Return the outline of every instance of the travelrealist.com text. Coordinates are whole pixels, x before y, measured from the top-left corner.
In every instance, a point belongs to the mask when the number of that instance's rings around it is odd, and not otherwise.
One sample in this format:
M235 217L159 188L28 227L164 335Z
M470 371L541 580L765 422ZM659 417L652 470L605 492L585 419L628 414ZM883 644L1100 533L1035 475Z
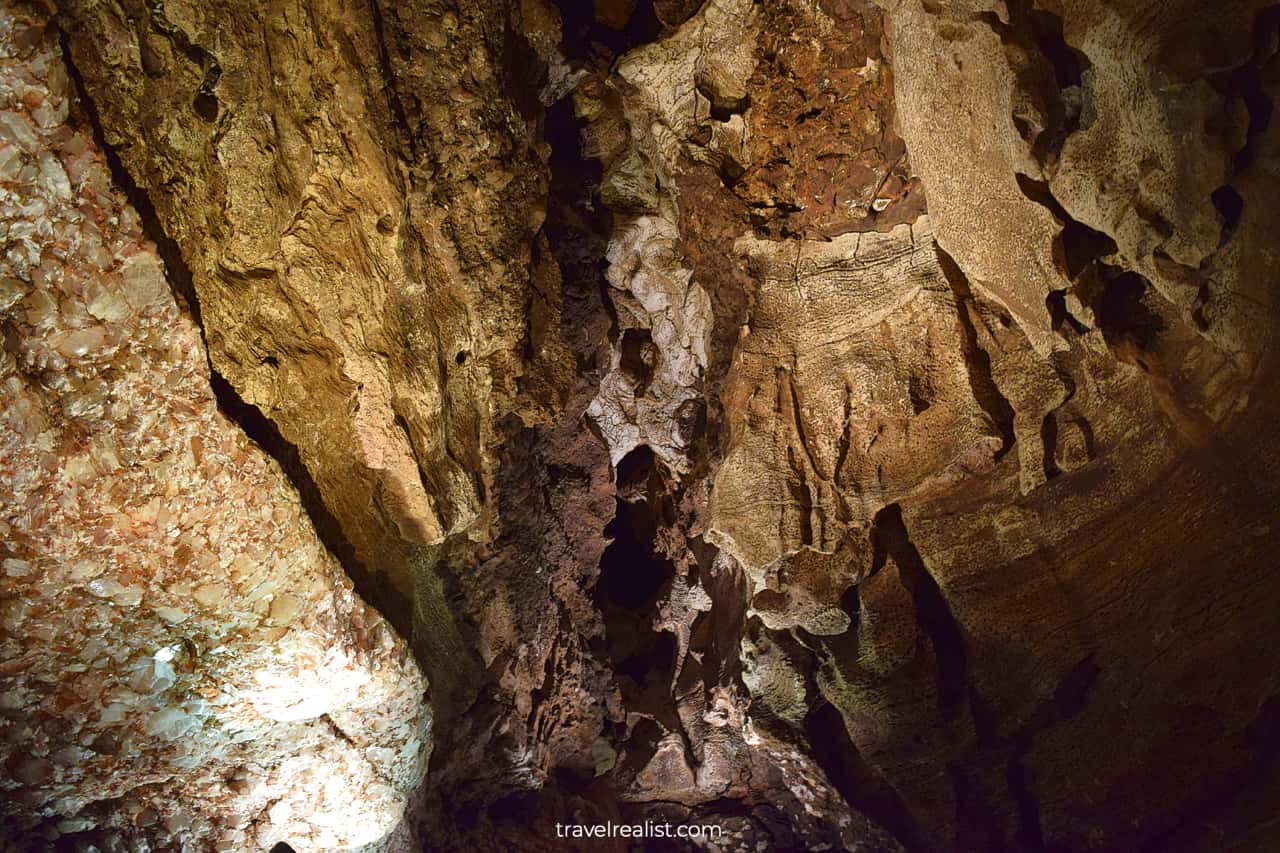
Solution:
M597 824L573 824L555 823L558 838L633 838L640 839L651 838L718 839L723 836L723 827L715 825L691 824L677 824L647 820L642 823L615 823L611 821Z

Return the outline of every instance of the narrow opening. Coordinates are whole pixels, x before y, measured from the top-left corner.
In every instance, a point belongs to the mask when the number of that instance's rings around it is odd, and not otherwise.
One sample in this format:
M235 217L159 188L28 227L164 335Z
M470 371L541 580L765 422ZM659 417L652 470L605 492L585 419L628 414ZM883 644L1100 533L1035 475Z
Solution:
M639 492L642 497L655 464L655 457L651 448L646 445L640 445L627 454L618 464L616 474L616 483L618 492L629 497L634 493Z
M1127 340L1143 351L1152 351L1158 336L1164 329L1164 321L1146 305L1144 300L1148 287L1147 279L1136 273L1124 272L1109 279L1106 283L1097 313L1100 329L1109 344L1115 345Z
M1213 192L1211 197L1214 205L1222 219L1222 228L1220 240L1220 245L1225 245L1236 231L1242 216L1244 207L1244 200L1237 191L1229 185L1224 185Z

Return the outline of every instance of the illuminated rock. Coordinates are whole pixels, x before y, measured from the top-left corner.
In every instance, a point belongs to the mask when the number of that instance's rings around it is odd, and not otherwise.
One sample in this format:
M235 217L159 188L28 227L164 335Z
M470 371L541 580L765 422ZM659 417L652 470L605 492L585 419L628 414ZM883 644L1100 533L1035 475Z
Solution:
M70 92L56 36L6 6L0 12L0 158L11 170L0 190L0 222L9 236L1 266L5 346L0 355L0 537L3 632L0 636L0 818L5 836L51 843L63 835L116 849L140 850L169 845L215 850L267 849L281 839L304 849L341 849L373 842L395 827L429 754L430 722L423 677L390 627L353 594L350 582L319 540L281 469L217 409L200 331L171 294L160 260L88 133L66 124Z

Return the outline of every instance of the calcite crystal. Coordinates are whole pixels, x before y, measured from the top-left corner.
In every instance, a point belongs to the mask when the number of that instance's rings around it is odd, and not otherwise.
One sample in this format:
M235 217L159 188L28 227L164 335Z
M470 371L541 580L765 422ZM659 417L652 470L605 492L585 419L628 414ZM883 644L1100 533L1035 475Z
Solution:
M4 606L0 650L0 831L31 849L90 840L103 849L267 849L280 840L302 849L349 849L377 841L400 820L407 792L421 777L431 738L424 679L389 625L353 594L351 583L319 540L282 470L217 409L200 331L172 295L163 265L90 134L67 123L71 92L56 33L5 3L0 9L0 225L6 237L0 280L4 348L0 355L0 598Z

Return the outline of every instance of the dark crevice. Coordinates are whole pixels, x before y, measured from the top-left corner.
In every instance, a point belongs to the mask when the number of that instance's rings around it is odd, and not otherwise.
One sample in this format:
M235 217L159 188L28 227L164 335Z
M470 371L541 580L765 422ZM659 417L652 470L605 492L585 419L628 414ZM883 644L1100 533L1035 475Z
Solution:
M340 741L360 751L361 746L354 741L347 732L342 729L332 718L329 714L322 714L321 719L328 727L331 733Z
M656 459L652 449L646 445L639 445L620 460L616 469L616 486L619 496L625 499L644 498L650 489L650 482L654 474Z
M548 80L548 67L511 15L505 15L504 22L502 53L503 89L524 120L531 123L539 122L543 114L544 106L541 101L541 93Z
M1206 310L1212 297L1208 280L1204 280L1200 285L1190 313L1192 320L1197 330L1203 333L1209 329L1210 321L1206 314Z
M1015 172L1015 178L1021 192L1029 200L1046 208L1062 223L1071 222L1072 218L1053 195L1048 183L1042 180L1038 180L1020 172Z
M663 25L656 12L653 0L639 0L621 28L616 28L596 17L594 3L584 0L553 0L562 18L563 34L561 48L570 60L576 62L594 62L603 57L607 61L637 47L657 40L663 29Z
M380 0L369 0L368 4L378 51L378 67L382 82L382 87L395 124L412 159L416 159L417 140L396 86L387 42L384 19Z
M1232 184L1238 176L1252 166L1255 160L1259 143L1272 121L1275 107L1263 81L1263 64L1270 58L1273 40L1280 34L1280 4L1259 11L1254 25L1252 54L1248 60L1237 67L1208 76L1209 83L1228 102L1238 98L1244 105L1249 119L1244 143L1234 156L1229 181L1211 194L1211 200L1222 222L1219 246L1225 246L1235 234L1243 214L1244 200ZM1197 324L1201 325L1201 318L1197 317Z
M623 459L618 471L631 487L625 497L641 492L644 499L624 500L622 493L616 501L616 514L603 533L612 541L601 556L598 578L593 595L595 606L603 617L605 636L596 653L608 661L617 679L626 709L653 717L669 731L683 731L670 690L677 654L676 637L672 632L655 630L654 621L660 595L669 587L676 574L675 566L655 549L660 527L664 525L660 476L656 472L657 462L649 448L639 448Z
M323 544L340 563L362 597L384 614L402 636L411 636L411 612L407 603L399 603L361 562L336 519L324 504L319 488L301 459L297 447L282 436L277 426L256 407L244 401L229 381L218 372L211 361L199 300L191 272L177 243L167 233L148 194L133 178L115 148L108 143L96 103L89 94L82 74L75 63L68 33L61 31L60 36L65 66L95 142L106 161L114 182L137 212L145 234L156 246L167 273L166 277L180 305L192 318L199 330L209 368L211 386L219 411L278 464L298 493L302 505Z
M547 109L543 126L543 137L550 147L550 184L547 203L547 221L543 230L553 257L560 271L563 303L560 333L565 342L575 353L577 374L590 375L598 368L595 362L599 341L590 338L591 326L581 318L603 315L609 319L608 336L614 340L620 333L620 323L609 295L606 250L613 227L612 215L608 209L592 202L602 180L603 170L601 162L583 155L582 136L587 124L575 114L572 99L564 98Z
M400 601L357 557L354 546L346 537L339 523L325 504L319 488L303 462L296 446L282 436L277 426L256 407L244 401L228 381L217 372L211 372L211 383L220 411L278 464L297 492L303 507L323 545L339 562L362 598L381 612L402 636L412 636L412 617L409 603Z
M994 713L974 690L970 695L970 705L979 742L987 753L1007 749L1008 757L1005 763L1005 782L1018 820L1012 844L1006 839L996 812L982 797L979 786L969 782L963 770L952 768L958 797L968 804L966 814L977 822L989 839L993 850L1012 849L1029 853L1067 853L1055 845L1046 843L1041 822L1041 805L1037 796L1031 769L1026 765L1026 759L1041 734L1072 719L1084 711L1101 671L1089 654L1064 675L1051 695L1039 702L1024 724L1011 734L1000 736Z
M721 557L714 548L698 538L690 541L691 548L698 554L700 584L711 598L711 609L705 616L706 636L690 643L690 650L702 654L703 684L708 688L716 686L731 687L741 695L747 695L748 691L742 680L741 637L745 634L748 608L747 593L747 579L744 572L734 563Z
M1086 101L1089 92L1084 84L1085 71L1091 66L1084 54L1070 47L1064 36L1062 17L1046 10L1030 9L1027 16L1032 40L1052 67L1058 91L1057 97L1051 104L1050 127L1040 134L1033 147L1033 154L1041 164L1052 164L1060 153L1066 140L1085 123Z
M619 348L621 356L620 369L634 382L634 393L637 398L643 397L659 364L660 354L658 348L653 344L650 329L628 328L622 334Z
M1058 436L1058 425L1056 411L1048 414L1044 417L1041 427L1041 439L1044 450L1043 457L1043 472L1046 478L1051 480L1061 474L1056 459Z
M1065 40L1062 18L1052 12L1034 8L1030 0L1011 0L1007 3L1008 25L994 12L977 12L971 18L984 22L1004 43L1033 55L1040 54L1047 67L1042 70L1033 66L1022 70L1022 85L1029 91L1043 95L1043 105L1048 115L1034 117L1038 125L1042 117L1047 126L1033 127L1029 117L1015 113L1011 118L1024 140L1030 144L1033 157L1048 170L1053 168L1067 138L1080 128L1089 126L1094 119L1087 82L1092 66L1085 54L1071 47Z
M1034 746L1035 739L1042 733L1071 719L1083 712L1101 671L1090 654L1075 665L1060 681L1053 694L1038 705L1025 726L1011 738L1013 750L1006 767L1006 782L1017 810L1019 822L1016 838L1020 849L1034 852L1059 850L1055 845L1046 845L1041 822L1041 808L1025 758Z
M1068 330L1077 335L1084 334L1088 329L1072 315L1067 307L1065 291L1052 291L1046 298L1046 306L1049 311L1052 328L1060 333L1064 333Z
M1257 146L1272 120L1275 106L1266 91L1262 66L1271 56L1271 42L1280 32L1280 5L1274 5L1258 12L1254 27L1252 56L1248 60L1237 67L1208 76L1208 81L1220 95L1227 99L1239 98L1247 109L1249 120L1245 144L1235 155L1233 165L1234 173L1239 174L1252 165L1256 156Z
M901 582L911 595L920 627L930 639L936 663L940 712L945 720L955 719L963 708L968 695L968 670L967 647L962 633L939 586L928 570L919 552L911 540L899 505L891 504L876 514L872 535L874 551L872 574L877 573L890 558L897 565Z
M1083 55L1068 45L1064 36L1063 19L1058 15L1042 9L1030 9L1028 14L1032 38L1053 67L1055 79L1060 89L1082 85L1083 69L1089 65Z
M840 710L823 700L810 710L805 719L805 729L814 759L833 786L852 810L865 815L888 831L908 853L923 853L927 850L915 817L897 790L864 760L850 736Z
M1219 246L1224 246L1228 243L1238 227L1243 213L1244 201L1237 190L1229 185L1224 185L1213 192L1211 196L1212 202L1222 221L1222 227Z
M719 122L729 122L734 114L743 114L749 109L751 101L749 93L740 98L728 98L707 85L698 85L698 91L709 101L711 118ZM805 119L805 115L802 115L797 123L802 123Z
M631 504L620 501L614 519L604 531L613 540L601 559L601 571L595 595L601 606L618 608L632 612L651 609L661 589L675 574L674 567L665 559L656 554L653 549L659 521L648 501Z
M1068 218L1064 224L1060 239L1063 263L1068 278L1075 282L1096 261L1112 255L1117 251L1117 245L1111 237L1075 220Z
M1011 405L999 389L993 377L990 355L980 346L971 310L975 310L975 301L967 280L957 264L947 253L935 244L941 268L953 292L958 319L963 337L966 368L971 389L975 399L1001 434L1002 445L995 455L997 461L1005 456L1015 443L1014 422L1015 413Z
M1074 220L1053 195L1047 182L1036 180L1021 173L1016 173L1017 184L1025 197L1047 209L1062 224L1062 230L1054 240L1053 251L1054 260L1066 277L1073 282L1082 282L1102 263L1102 259L1115 253L1117 249L1114 239ZM1047 306L1053 327L1060 330L1063 323L1068 323L1076 333L1083 333L1087 328L1070 314L1066 306L1064 293L1054 292L1047 297Z
M1121 272L1108 267L1103 269L1103 288L1100 301L1094 308L1100 329L1107 343L1114 347L1129 342L1141 352L1152 352L1155 348L1157 338L1164 329L1164 321L1145 304L1144 299L1151 284L1141 275L1133 272Z
M861 596L858 584L852 584L842 593L840 601L840 609L849 617L852 630L857 631L861 616Z
M744 167L731 156L723 155L716 160L716 172L722 183L726 189L733 190L746 173Z

